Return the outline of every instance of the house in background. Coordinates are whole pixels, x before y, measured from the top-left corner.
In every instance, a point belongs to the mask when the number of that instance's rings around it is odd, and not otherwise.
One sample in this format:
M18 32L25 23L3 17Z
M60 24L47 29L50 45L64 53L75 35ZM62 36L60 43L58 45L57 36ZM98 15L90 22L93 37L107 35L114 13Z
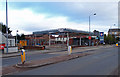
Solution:
M116 28L114 29L109 29L108 34L114 36L115 36L115 38L119 37L120 39L120 28Z
M8 34L8 46L11 47L15 46L15 38L10 34ZM7 35L6 34L2 34L5 36L5 39L2 40L5 41L5 47L6 45L6 39Z
M15 46L15 38L10 34L8 34L8 46L10 47ZM7 43L6 45L7 42L6 41L7 37L6 39L7 35L5 34L3 34L0 30L0 34L1 38L0 36L1 41L0 39L0 44L5 44L6 47Z
M15 38L10 34L8 34L8 50L9 54L11 52L18 52L18 48L16 47L15 46ZM3 34L0 30L0 49L3 49L5 54L6 52L6 51L7 41L6 43L7 37L6 39L7 35L5 34Z

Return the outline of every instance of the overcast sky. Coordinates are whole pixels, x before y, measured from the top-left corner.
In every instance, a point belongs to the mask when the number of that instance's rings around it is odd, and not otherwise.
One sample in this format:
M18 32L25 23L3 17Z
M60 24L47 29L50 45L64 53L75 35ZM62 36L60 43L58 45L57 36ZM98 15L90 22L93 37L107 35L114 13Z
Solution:
M8 2L8 25L13 32L11 33L14 35L16 34L16 30L19 30L19 34L23 33L26 34L30 34L35 31L40 31L52 29L63 28L68 28L87 31L89 30L89 15L91 15L91 31L96 30L98 30L107 33L111 25L113 29L114 28L118 27L118 2L114 2L114 0L113 1L113 2L75 2L36 2ZM4 25L6 20L5 11L5 2L1 2L3 3L0 3L0 7L3 7L1 8L0 9L0 23L1 21ZM96 13L97 15L95 16L92 14ZM113 25L116 24L115 26Z

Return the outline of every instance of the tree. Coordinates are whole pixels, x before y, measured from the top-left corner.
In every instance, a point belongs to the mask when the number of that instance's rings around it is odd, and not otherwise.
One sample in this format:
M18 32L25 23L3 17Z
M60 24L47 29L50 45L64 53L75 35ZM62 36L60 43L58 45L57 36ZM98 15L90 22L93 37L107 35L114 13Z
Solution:
M118 42L120 38L118 36L116 39L116 42Z
M20 34L17 34L17 38L18 42L21 40L25 40L25 35L24 34L18 35ZM16 41L16 37L15 35L15 39Z
M17 40L21 40L21 37L18 33L17 36Z
M2 33L6 33L6 25L3 25L3 23L0 23L0 31L2 31ZM11 32L10 28L8 28L8 33L9 35L12 31Z
M108 43L108 38L106 34L104 34L104 39L105 43Z
M20 36L21 40L25 40L25 35L23 34L21 34L21 38Z
M105 43L110 44L114 44L115 43L115 39L114 36L110 35L104 35L104 39Z

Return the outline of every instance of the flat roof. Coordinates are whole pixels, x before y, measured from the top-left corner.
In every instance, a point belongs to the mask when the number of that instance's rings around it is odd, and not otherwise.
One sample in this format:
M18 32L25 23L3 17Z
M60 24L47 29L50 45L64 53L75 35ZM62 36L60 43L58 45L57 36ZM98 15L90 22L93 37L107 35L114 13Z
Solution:
M78 30L74 29L64 28L60 28L58 29L54 29L42 31L37 31L32 33L35 34L43 34L56 33L68 32L71 33L78 33L89 34L89 32L87 31ZM92 31L91 34L93 34Z

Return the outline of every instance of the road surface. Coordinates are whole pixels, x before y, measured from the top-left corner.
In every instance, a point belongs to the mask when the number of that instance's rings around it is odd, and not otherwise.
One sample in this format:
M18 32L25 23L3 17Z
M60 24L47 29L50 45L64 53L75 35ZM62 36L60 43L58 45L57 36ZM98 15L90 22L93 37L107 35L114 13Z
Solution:
M94 50L95 51L92 51L96 53L91 55L86 56L71 60L58 63L42 67L36 68L28 71L20 72L13 75L108 75L112 73L110 72L113 72L118 66L118 48L116 47L109 47L111 48L106 48Z
M59 56L59 54L46 54L48 53L44 54L42 54L38 53L40 54L36 54L30 55L26 54L26 61L35 60L43 59L52 57L57 56ZM21 62L21 56L16 56L18 57L12 57L6 58L2 58L2 65L3 67L11 65L14 65Z

